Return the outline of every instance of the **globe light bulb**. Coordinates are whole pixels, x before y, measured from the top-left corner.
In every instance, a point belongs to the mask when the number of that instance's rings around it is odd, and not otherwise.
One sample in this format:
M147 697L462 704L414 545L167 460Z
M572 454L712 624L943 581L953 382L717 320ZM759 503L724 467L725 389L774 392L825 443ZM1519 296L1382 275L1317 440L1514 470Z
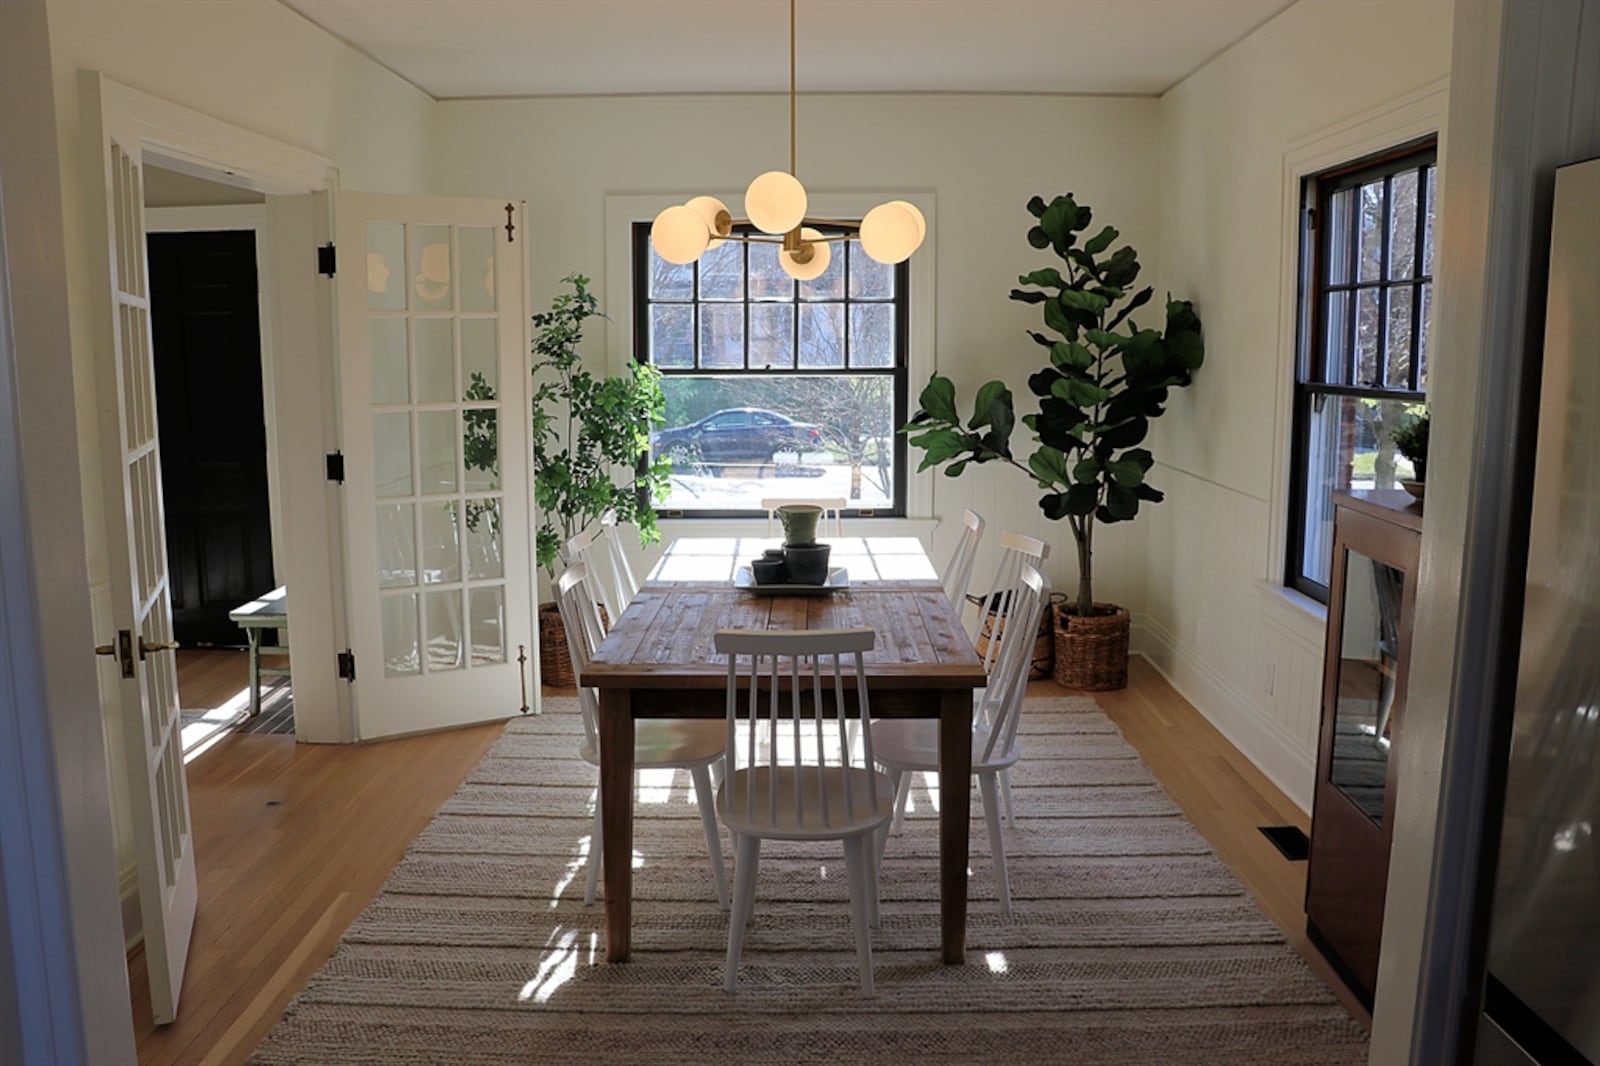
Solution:
M921 243L925 223L916 209L902 200L878 205L868 212L861 222L860 237L863 250L873 259L883 264L896 264L908 258Z
M693 262L707 250L710 234L704 216L687 206L676 205L667 208L658 214L651 226L650 235L651 244L660 257L670 263L681 265Z
M751 182L745 194L745 211L751 223L758 229L768 234L779 235L790 232L803 221L807 208L807 197L803 185L792 175L783 171L770 171L760 175Z
M731 234L731 216L725 204L717 198L709 196L698 196L689 200L685 206L699 214L704 220L711 239L708 245L708 250L717 248L726 242L722 239Z
M807 227L801 230L802 241L810 248L812 254L810 260L803 263L797 261L795 255L786 249L780 249L778 256L781 268L790 276L801 281L812 280L822 275L831 263L831 245L821 240L822 234L813 228Z
M927 228L926 220L919 208L907 201L901 200L894 200L889 202L903 207L911 213L917 223L918 229L917 247L919 248L925 239Z

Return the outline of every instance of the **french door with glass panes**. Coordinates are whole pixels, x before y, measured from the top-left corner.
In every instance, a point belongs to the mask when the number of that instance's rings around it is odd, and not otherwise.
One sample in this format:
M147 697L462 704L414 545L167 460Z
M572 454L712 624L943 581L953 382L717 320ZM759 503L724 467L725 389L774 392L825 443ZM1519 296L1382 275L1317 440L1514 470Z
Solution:
M504 718L526 708L536 692L533 643L532 526L528 470L530 420L522 289L522 226L502 201L339 193L335 202L337 313L347 532L349 607L357 737L369 739Z

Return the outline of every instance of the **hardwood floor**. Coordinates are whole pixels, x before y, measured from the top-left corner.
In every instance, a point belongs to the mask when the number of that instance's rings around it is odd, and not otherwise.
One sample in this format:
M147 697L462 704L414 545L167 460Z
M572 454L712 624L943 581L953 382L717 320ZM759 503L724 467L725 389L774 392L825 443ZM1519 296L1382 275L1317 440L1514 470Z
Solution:
M1120 691L1094 694L1095 700L1139 753L1163 787L1252 895L1253 899L1357 1020L1370 1027L1370 1015L1306 938L1304 905L1307 863L1288 861L1258 829L1265 825L1293 825L1309 833L1310 819L1198 712L1141 656L1131 659L1129 687ZM1029 695L1072 694L1052 681L1030 682Z
M201 904L192 944L179 1021L157 1030L151 1019L142 952L137 948L129 957L139 1058L145 1064L241 1063L277 1020L293 994L328 957L347 924L370 902L407 846L497 736L501 726L489 725L452 732L356 746L297 745L288 737L233 735L224 739L188 766ZM1256 829L1263 824L1309 825L1305 816L1139 657L1134 658L1128 689L1095 697L1171 795L1302 956L1364 1024L1368 1017L1304 937L1305 864L1288 862ZM243 657L237 652L196 652L179 666L186 706L201 706L202 692L230 696L243 685ZM1051 680L1029 683L1030 695L1071 695ZM219 656L239 655L236 668Z
M299 745L287 736L229 735L189 764L188 773L201 902L190 950L179 1021L158 1029L152 1021L142 947L128 956L140 1063L242 1063L281 1014L291 996L326 959L345 928L375 895L407 846L501 731L498 724L444 733L355 746ZM227 698L244 686L246 666L242 652L190 652L180 659L180 692L189 706L207 706L206 699Z

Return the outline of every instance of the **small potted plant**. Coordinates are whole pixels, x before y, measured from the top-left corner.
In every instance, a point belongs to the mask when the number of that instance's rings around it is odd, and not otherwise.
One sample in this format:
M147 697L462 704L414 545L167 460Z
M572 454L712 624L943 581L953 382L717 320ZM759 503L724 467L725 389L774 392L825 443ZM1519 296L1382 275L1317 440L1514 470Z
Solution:
M562 280L572 290L556 295L549 310L534 315L532 420L534 493L540 519L536 535L536 560L550 578L556 577L562 545L614 510L619 524L634 524L644 545L660 539L652 498L667 492L671 462L663 456L648 460L650 430L664 421L665 398L655 369L634 363L626 375L600 378L584 368L578 351L587 319L602 315L583 275L571 274ZM553 602L540 605L541 668L546 682L565 686L574 682L559 612Z
M1155 458L1143 446L1151 420L1163 413L1171 389L1189 385L1204 356L1200 319L1189 301L1168 300L1162 329L1142 328L1129 316L1151 300L1153 288L1132 288L1141 268L1132 246L1113 247L1120 233L1109 225L1079 244L1079 236L1090 226L1091 210L1068 194L1047 202L1036 196L1026 205L1036 221L1026 235L1032 248L1052 251L1062 264L1023 274L1010 299L1040 306L1046 332L1028 331L1046 353L1045 365L1027 380L1039 409L1021 418L1037 445L1025 462L1014 455L1010 439L1017 420L1010 388L995 380L978 389L971 418L962 424L953 382L936 374L921 394L921 409L909 425L910 443L926 451L920 469L944 464L947 476L957 476L969 465L999 461L1028 475L1043 493L1038 502L1047 518L1067 521L1077 546L1078 595L1057 609L1055 678L1070 688L1116 689L1126 685L1130 620L1127 609L1094 599L1092 562L1095 525L1132 520L1143 504L1160 502L1164 495L1145 480Z
M1401 485L1413 496L1419 499L1423 498L1429 437L1430 415L1425 409L1421 414L1409 413L1403 416L1399 424L1391 433L1391 437L1398 451L1412 463L1414 477L1410 479L1399 479Z

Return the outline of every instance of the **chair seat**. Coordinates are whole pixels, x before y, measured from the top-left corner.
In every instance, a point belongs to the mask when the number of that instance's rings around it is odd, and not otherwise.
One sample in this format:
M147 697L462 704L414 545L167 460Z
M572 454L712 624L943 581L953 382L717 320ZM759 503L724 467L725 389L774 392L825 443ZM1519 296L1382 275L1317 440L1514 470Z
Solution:
M876 761L891 771L934 770L938 769L938 721L929 719L886 719L873 721L873 755ZM1013 765L1021 756L1020 746L1014 737L1007 750L998 750L985 760L981 755L990 735L987 728L980 727L973 732L972 768L974 772L1000 770Z
M712 764L725 752L726 726L722 719L674 719L664 720L643 719L635 721L635 752L634 763L637 770L664 767L689 767ZM596 744L585 741L580 748L581 758L594 765L600 765Z
M775 839L840 839L874 831L888 822L893 813L896 786L887 775L862 768L830 767L824 776L828 819L823 821L823 782L819 782L816 767L759 767L737 771L724 781L718 793L717 808L725 825L735 833ZM852 775L856 802L854 811L846 811L844 773ZM795 777L799 772L804 818L798 817L795 800ZM773 788L777 789L775 821L769 819ZM751 817L746 817L747 797L754 790ZM876 814L869 797L877 795Z

